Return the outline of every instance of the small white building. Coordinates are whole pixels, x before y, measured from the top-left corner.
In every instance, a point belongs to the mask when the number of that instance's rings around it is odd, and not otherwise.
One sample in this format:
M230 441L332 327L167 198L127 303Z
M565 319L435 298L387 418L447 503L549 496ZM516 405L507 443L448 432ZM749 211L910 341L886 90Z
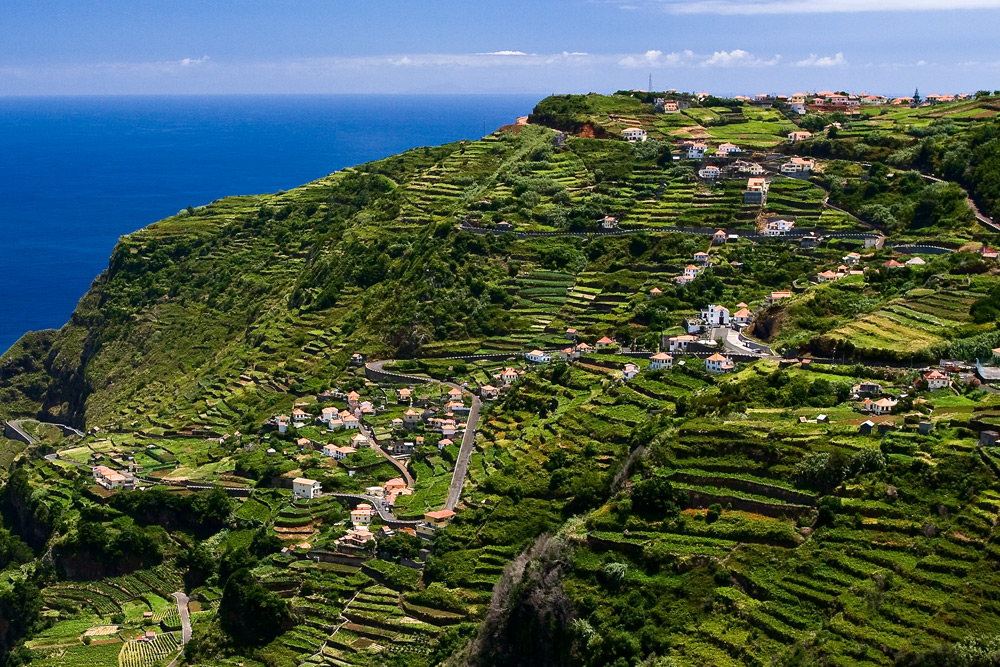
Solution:
M645 130L640 127L632 127L622 130L622 137L629 142L645 142L647 139L647 134Z
M689 145L687 155L688 159L702 159L704 156L707 149L707 144L700 142L696 142Z
M716 353L705 359L705 370L712 373L724 373L732 371L736 366L728 358L720 353Z
M703 264L708 262L709 258L709 253L702 251L694 253L693 258L695 262Z
M673 357L665 352L659 352L650 358L650 370L667 370L673 367Z
M789 133L787 138L789 142L793 143L806 140L812 138L812 133L807 131L794 131Z
M551 354L537 349L526 353L525 356L526 360L533 363L547 363L551 361Z
M96 483L108 490L114 490L121 489L130 490L135 487L135 481L133 477L127 475L103 465L93 467L92 471L93 477Z
M602 230L613 230L618 228L618 219L612 216L606 216L600 221Z
M712 165L707 165L699 170L698 173L699 177L708 180L718 179L721 174L719 167Z
M622 376L623 380L627 381L633 379L640 371L639 366L633 363L626 363L623 371Z
M798 174L806 174L811 173L815 166L815 160L808 158L793 157L787 162L781 165L781 173L791 175Z
M892 409L897 405L898 401L887 397L872 401L869 397L865 399L862 404L862 408L866 411L876 415L882 415L891 413Z
M670 352L682 351L686 351L689 343L699 340L697 336L689 334L682 334L684 335L673 336L668 338L668 348Z
M726 156L742 152L741 148L734 144L728 142L720 145L717 149L717 153Z
M322 452L324 455L334 459L335 460L343 460L347 455L357 452L355 448L348 446L340 446L332 444L328 444L323 447Z
M321 491L321 485L318 481L306 478L295 478L292 484L293 498L300 499L311 499L317 496Z
M705 320L709 326L715 327L724 326L729 326L731 321L730 312L726 307L713 304L701 310L700 315L701 319Z
M732 317L732 321L739 326L747 326L752 322L753 316L750 310L744 307L735 312Z
M854 252L850 252L842 258L843 262L847 265L851 266L855 265L860 261L861 257L860 253Z

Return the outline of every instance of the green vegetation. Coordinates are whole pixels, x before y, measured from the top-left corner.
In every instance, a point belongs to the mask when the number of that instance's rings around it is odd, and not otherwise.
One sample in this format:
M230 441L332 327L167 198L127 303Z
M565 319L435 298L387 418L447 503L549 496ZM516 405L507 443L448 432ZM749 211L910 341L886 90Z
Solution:
M474 141L414 150L271 195L220 199L125 236L65 328L28 334L0 359L0 417L21 417L36 445L1 439L0 651L6 664L155 666L177 658L182 624L172 593L188 593L194 633L181 664L298 666L563 665L971 665L996 663L1000 551L993 533L1000 516L1000 450L977 436L1000 425L1000 400L963 375L946 388L928 392L919 367L944 357L989 360L1000 343L1000 273L982 245L1000 246L1000 237L977 221L967 195L985 212L997 214L997 101L990 96L932 107L871 106L855 118L834 114L793 115L781 104L765 109L736 100L671 95L688 108L659 114L649 94L558 96L540 102L529 123ZM460 456L461 434L427 422L401 424L410 408L465 421L475 393L534 348L553 350L606 336L630 348L655 350L707 305L747 303L756 321L746 332L790 358L737 359L735 372L712 376L695 355L676 353L673 368L653 371L648 358L613 347L528 369L482 409L456 517L424 539L376 515L368 532L348 532L357 496L406 472L416 480L391 506L398 519L443 509ZM744 175L704 183L678 148L688 138L707 141L712 162L719 143L738 143L745 159L766 163L771 185L766 206L743 205ZM742 238L713 246L704 230L752 232L770 215L795 216L797 228L831 233L814 249L785 238ZM874 381L897 403L869 434L854 386ZM817 156L817 170L807 178L784 178L764 150ZM355 408L364 404L365 444L354 429L326 428L316 416ZM91 464L136 476L137 490L109 490L94 481ZM381 378L350 359L353 353L394 361L384 369L417 379ZM319 480L325 493L313 499L292 498L293 478ZM704 250L710 266L686 286L674 280ZM619 137L630 126L643 126L651 138L633 146ZM630 233L597 235L606 215ZM808 127L814 139L788 145L785 135ZM66 435L45 421L72 423L88 434ZM324 445L356 446L343 458L324 455ZM888 235L884 247L865 247L878 230ZM458 398L434 379L467 386ZM639 365L637 377L620 380L626 362ZM908 255L893 245L935 246ZM292 427L278 416L307 413Z

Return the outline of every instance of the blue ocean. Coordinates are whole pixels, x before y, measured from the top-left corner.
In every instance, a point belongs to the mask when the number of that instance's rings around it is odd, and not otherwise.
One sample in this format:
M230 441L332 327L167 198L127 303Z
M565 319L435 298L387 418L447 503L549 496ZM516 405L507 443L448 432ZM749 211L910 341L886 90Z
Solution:
M28 330L61 327L95 276L105 268L117 238L191 205L197 206L228 195L272 192L300 185L339 169L416 147L479 137L529 112L539 97L525 95L403 96L179 96L0 98L0 353Z

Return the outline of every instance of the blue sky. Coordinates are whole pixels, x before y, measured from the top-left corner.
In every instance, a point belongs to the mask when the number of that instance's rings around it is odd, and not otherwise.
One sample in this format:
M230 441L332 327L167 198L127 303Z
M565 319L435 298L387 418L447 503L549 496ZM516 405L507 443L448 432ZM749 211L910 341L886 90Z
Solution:
M35 0L5 3L0 28L0 95L206 93L285 93L604 92L624 88L646 88L650 73L656 90L671 88L727 94L835 89L892 94L959 92L1000 88L1000 0L517 0L482 2L474 0L99 0Z

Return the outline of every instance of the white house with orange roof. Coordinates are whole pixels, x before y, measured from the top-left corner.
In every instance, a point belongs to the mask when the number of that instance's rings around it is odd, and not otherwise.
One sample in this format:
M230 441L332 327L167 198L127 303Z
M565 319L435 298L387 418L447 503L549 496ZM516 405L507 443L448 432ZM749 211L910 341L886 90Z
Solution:
M662 295L662 290L656 287L654 287L649 290L649 294L648 298L653 299L657 298Z
M779 236L784 235L791 231L795 225L795 220L787 217L775 216L766 219L761 233L765 236Z
M727 241L727 234L725 230L720 229L713 233L712 240L713 244L725 244Z
M789 133L787 137L788 141L793 143L806 140L812 138L813 134L808 131L794 131Z
M739 326L746 326L753 322L753 314L748 308L744 307L735 312L732 317L732 321Z
M484 400L496 400L499 396L500 390L496 387L490 384L480 386L480 397Z
M359 432L360 433L353 435L350 441L352 447L358 448L367 446L371 446L371 442L369 438L364 434Z
M843 261L846 265L851 266L856 265L860 261L861 257L860 253L854 252L850 252L842 258Z
M682 351L686 351L689 343L697 341L698 339L697 335L687 334L681 334L683 335L672 336L667 339L668 346L668 350L672 352Z
M347 446L340 446L333 444L328 444L323 447L322 452L324 455L334 459L335 460L342 460L351 454L356 453L357 450L353 447Z
M738 146L731 143L727 142L722 144L718 147L716 152L721 155L727 156L738 153L742 152L742 149Z
M707 165L698 170L698 176L703 179L710 180L718 179L721 175L721 171L719 167L714 165Z
M132 477L115 470L107 466L99 465L92 468L92 474L95 482L106 489L111 490L123 489L128 490L135 488L135 479Z
M596 341L596 347L599 349L603 349L615 346L615 341L608 337L605 336Z
M651 370L667 370L673 367L673 356L668 354L665 352L658 352L651 357L649 368Z
M771 305L781 300L791 298L792 294L790 291L773 291L768 298L768 304Z
M707 151L707 144L700 142L695 142L688 145L687 156L690 159L702 159Z
M617 218L612 216L606 216L600 221L602 229L607 230L612 230L617 228L619 222Z
M769 185L765 177L750 177L747 182L747 186L743 196L743 202L746 204L764 204L766 201Z
M591 349L591 346L584 342L580 342L575 346L576 358L580 358L584 354L590 353Z
M304 411L297 407L292 413L292 424L296 427L300 427L304 425L310 419L310 415Z
M815 160L811 158L792 157L789 161L781 165L781 172L788 175L803 174L807 174L812 172L815 166Z
M515 368L507 367L497 376L501 383L506 386L512 384L520 377L520 373Z
M951 383L949 376L937 370L933 370L923 375L923 380L927 383L928 389L932 391L950 387Z
M369 526L376 512L369 503L360 503L355 509L350 512L351 522L353 526Z
M547 363L551 361L551 353L536 349L524 354L527 361L540 364L543 363Z
M341 419L343 423L345 429L356 429L360 427L360 420L355 416L349 412L343 411L341 414Z
M701 270L701 268L695 265L687 265L684 270L683 276L686 280L690 281L697 277Z
M705 359L705 370L711 373L724 373L732 371L735 367L735 366L729 358L720 353L716 353Z
M898 403L895 399L884 397L874 401L867 397L862 403L862 409L872 414L879 415L889 414Z
M322 423L328 425L331 421L339 416L338 408L332 407L326 407L322 409L320 415L316 418Z
M709 253L702 251L694 253L693 258L695 262L700 263L707 263L709 259Z

